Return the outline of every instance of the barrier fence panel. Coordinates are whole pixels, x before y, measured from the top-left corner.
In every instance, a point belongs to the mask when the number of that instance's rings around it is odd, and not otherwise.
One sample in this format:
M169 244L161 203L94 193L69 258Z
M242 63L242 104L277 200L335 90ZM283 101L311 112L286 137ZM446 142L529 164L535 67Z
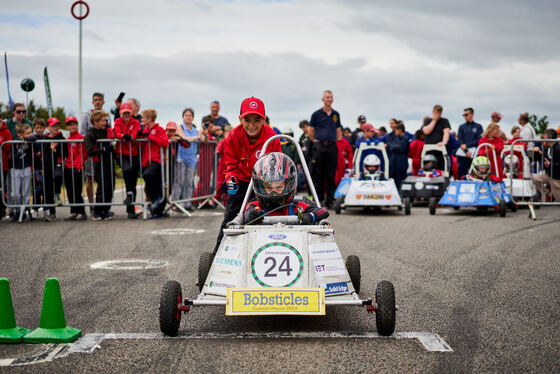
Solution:
M518 139L507 145L501 155L507 185L514 203L518 205L529 205L532 219L537 218L533 206L560 205L560 139Z
M181 212L190 217L190 209L195 208L200 209L207 205L213 205L225 209L223 204L225 197L221 188L225 177L220 178L218 164L217 141L201 142L192 142L188 144L172 141L167 150L166 165L166 180L167 198L170 205L168 209Z
M164 148L153 149L148 139L139 139L133 142L127 142L108 139L98 140L97 147L102 153L91 157L87 156L84 139L45 139L31 142L13 140L0 144L0 165L1 209L9 208L12 215L19 215L18 221L22 221L26 213L36 217L41 207L46 217L54 216L57 207L69 207L72 214L85 214L85 207L90 207L96 217L100 214L109 214L109 207L126 205L129 212L134 213L137 206L143 206L143 218L147 219L147 212L150 204L156 201L163 211L166 195L165 172L166 168ZM117 186L114 171L115 161L123 171L123 181ZM82 198L84 185L86 190L86 199ZM133 152L134 143L138 145L137 152ZM97 188L94 192L94 183Z

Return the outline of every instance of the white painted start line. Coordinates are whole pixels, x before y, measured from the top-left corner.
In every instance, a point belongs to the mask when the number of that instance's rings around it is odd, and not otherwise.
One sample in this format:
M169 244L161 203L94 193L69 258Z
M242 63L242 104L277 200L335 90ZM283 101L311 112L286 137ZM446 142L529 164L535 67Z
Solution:
M194 234L198 234L206 232L206 230L202 229L180 228L167 228L169 229L165 229L153 230L151 233L155 235L181 235Z
M417 339L428 352L453 352L452 348L437 333L423 332L397 332L387 337L374 332L318 332L242 332L236 333L202 332L183 333L175 337L169 337L159 333L96 333L86 334L73 343L65 344L49 344L44 352L32 356L21 358L0 359L0 366L17 366L48 362L76 353L91 354L99 347L103 340L128 340L143 339L147 340L160 339L265 339L372 339Z
M170 264L166 261L162 260L144 259L121 259L117 260L112 260L97 262L90 265L90 268L94 269L115 270L142 270L159 268L164 267Z

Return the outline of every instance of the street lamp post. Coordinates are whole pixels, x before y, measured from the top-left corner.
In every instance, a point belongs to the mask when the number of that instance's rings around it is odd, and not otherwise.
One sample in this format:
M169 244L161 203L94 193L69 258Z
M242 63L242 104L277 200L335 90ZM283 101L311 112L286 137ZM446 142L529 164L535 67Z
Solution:
M84 1L79 0L74 2L71 7L71 13L73 17L79 21L79 96L78 94L79 100L79 113L82 114L82 20L86 18L89 14L89 5ZM76 6L79 6L79 14L76 14L74 10ZM86 9L84 14L83 12L83 5Z

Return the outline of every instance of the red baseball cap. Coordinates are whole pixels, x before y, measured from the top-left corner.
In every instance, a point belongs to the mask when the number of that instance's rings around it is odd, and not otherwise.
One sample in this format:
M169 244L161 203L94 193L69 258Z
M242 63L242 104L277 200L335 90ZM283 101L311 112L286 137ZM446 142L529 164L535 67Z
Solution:
M119 110L120 113L128 112L132 113L132 108L130 103L126 102L121 104Z
M493 112L491 115L491 117L499 117L497 118L502 119L502 115L498 112Z
M264 118L266 117L264 103L260 99L253 97L249 97L242 101L240 112L240 119L249 114L256 114Z
M55 117L52 117L48 119L48 125L49 127L53 126L57 124L60 124L60 120L59 119Z
M374 131L375 133L375 129L373 125L368 123L365 123L362 127L362 131Z
M168 122L166 126L166 130L175 129L175 130L177 129L177 125L176 122L171 121L169 122Z
M67 124L71 122L74 122L78 123L78 121L75 116L70 116L65 119L65 124Z

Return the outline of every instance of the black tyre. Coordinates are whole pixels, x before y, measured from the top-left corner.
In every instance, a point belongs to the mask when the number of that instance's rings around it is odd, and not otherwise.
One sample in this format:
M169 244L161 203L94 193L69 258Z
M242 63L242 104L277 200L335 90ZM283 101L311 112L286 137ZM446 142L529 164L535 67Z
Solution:
M404 200L404 214L406 215L410 215L411 211L411 199L408 197L407 196Z
M355 291L359 294L360 290L361 274L361 269L360 260L358 256L354 255L349 255L346 260L346 268L348 272Z
M457 211L461 208L459 206L455 206L454 205L453 210Z
M166 282L162 291L160 300L159 313L160 331L166 335L175 336L179 328L181 319L182 293L180 284L175 281L171 280Z
M334 208L335 214L340 214L341 212L341 203L340 199L336 199L334 203Z
M376 311L376 324L377 330L380 335L387 336L391 335L395 331L396 317L396 307L394 285L390 282L385 280L378 283L376 291L376 302L377 306Z
M501 200L499 204L499 213L501 217L505 217L506 215L506 204L504 200Z
M510 204L510 208L511 212L516 212L518 208L517 204L516 203L512 201Z
M430 197L429 202L429 212L432 216L433 215L436 213L436 209L437 201L435 197Z
M200 291L202 291L210 269L214 259L214 255L209 252L203 252L200 257L199 261L198 272L198 286Z

